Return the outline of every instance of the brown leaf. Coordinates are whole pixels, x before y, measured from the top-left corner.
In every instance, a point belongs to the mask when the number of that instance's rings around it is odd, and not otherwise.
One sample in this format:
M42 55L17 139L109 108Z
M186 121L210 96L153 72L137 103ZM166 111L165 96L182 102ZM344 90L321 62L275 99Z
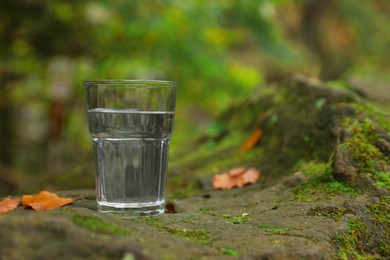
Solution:
M256 183L260 176L260 172L256 169L254 168L250 168L244 173L242 177L245 184L251 184Z
M254 183L258 180L260 176L260 172L256 169L254 168L250 168L241 167L232 169L228 172L226 172L213 176L212 184L214 189L220 189L224 190L231 189L235 187L242 187L245 185Z
M165 206L165 213L168 214L175 214L177 213L175 205L171 203L167 203Z
M64 206L70 204L74 202L73 199L69 198L63 198L53 193L51 193L47 191L42 191L37 195L24 195L22 199L22 201L24 208L28 208L30 207L35 210L41 211L42 210L50 210Z
M238 167L240 168L235 168L230 170L228 173L231 178L232 176L232 178L241 176L246 170L246 168L244 167Z
M263 134L263 130L261 129L257 129L256 131L252 133L241 147L240 150L243 151L247 151L253 148L259 141L262 138Z
M13 210L17 208L20 202L20 198L15 199L11 199L7 197L0 201L0 215L2 214L6 214L8 212Z
M215 189L221 189L225 190L230 189L234 187L234 182L231 181L232 178L230 177L228 173L221 173L223 174L218 174L214 176L212 182L214 190Z

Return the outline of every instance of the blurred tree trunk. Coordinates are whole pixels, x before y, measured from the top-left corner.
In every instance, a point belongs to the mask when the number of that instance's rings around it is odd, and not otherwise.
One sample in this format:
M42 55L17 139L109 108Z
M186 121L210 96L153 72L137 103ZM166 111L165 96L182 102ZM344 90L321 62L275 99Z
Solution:
M11 160L11 156L8 148L6 147L10 147L10 143L12 132L11 128L12 120L10 110L6 103L7 102L7 98L5 88L5 82L1 79L0 86L0 148L1 146L0 153L0 162L3 164L9 164Z
M11 165L11 160L12 156L11 152L12 142L11 144L13 130L12 115L12 109L10 105L9 99L6 87L8 81L9 81L8 77L5 72L1 72L0 81L0 140L0 164Z
M17 28L20 23L20 12L18 12L20 6L18 1L2 1L0 11L0 22L2 26L2 30L0 32L0 96L0 164L8 165L12 165L12 141L14 136L12 110L12 102L8 87L10 83L18 78L18 75L8 68L7 65L10 57L12 57L12 43L15 37L15 28Z
M341 77L350 66L350 62L351 60L349 51L352 40L351 34L348 30L348 27L343 20L339 12L339 8L335 0L322 1L314 0L304 2L303 7L301 25L301 31L302 37L308 48L317 55L321 65L321 69L319 77L325 79L337 79Z

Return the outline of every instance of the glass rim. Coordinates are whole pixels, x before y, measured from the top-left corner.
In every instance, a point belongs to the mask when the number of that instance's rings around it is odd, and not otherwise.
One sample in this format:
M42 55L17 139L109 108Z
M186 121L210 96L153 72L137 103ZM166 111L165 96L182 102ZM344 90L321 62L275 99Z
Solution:
M177 86L177 82L173 81L163 80L159 80L139 79L102 79L98 80L88 80L84 81L84 85L86 86L97 85L104 85L117 84L121 85L122 84L126 85L127 84L131 86L131 85L140 84L150 84L155 85L153 84L160 85L164 85L172 87L176 87Z

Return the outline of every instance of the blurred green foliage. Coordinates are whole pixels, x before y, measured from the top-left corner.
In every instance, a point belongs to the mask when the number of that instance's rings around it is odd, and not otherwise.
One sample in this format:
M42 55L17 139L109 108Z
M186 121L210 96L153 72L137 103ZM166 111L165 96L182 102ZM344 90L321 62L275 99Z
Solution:
M36 173L52 171L65 172L83 160L90 166L90 146L85 111L83 81L88 79L129 78L164 79L177 81L179 85L175 134L173 139L172 154L184 141L195 137L197 129L209 126L213 117L249 90L273 80L280 80L293 73L301 73L326 79L339 79L356 73L381 75L389 71L390 63L389 51L390 41L390 3L386 0L357 1L353 0L224 0L216 1L194 0L107 1L99 0L92 1L62 0L51 1L33 0L2 0L0 7L0 163L27 172ZM49 138L54 130L56 138Z

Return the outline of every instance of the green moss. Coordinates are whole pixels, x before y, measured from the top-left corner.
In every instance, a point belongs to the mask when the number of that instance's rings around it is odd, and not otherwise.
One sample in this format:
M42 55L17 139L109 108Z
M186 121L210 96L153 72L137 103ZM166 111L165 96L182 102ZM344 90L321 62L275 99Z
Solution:
M343 81L327 81L326 84L329 87L336 89L344 90L349 91L353 91L353 90L349 84L347 82Z
M307 215L312 216L324 216L332 219L336 221L337 221L343 216L347 213L351 211L343 207L338 208L336 207L328 207L324 208L318 207L311 207Z
M350 121L345 121L349 123L347 123L346 127L349 132L353 134L351 137L346 139L345 145L348 150L351 151L353 156L355 160L361 161L361 167L365 167L370 164L373 159L382 160L384 159L383 155L375 145L373 145L378 139L372 121L368 118L363 119L365 120L360 121L356 120Z
M206 231L202 229L195 230L189 229L180 229L164 228L164 231L169 234L173 235L177 237L192 241L197 243L206 245L209 244L209 233Z
M374 170L374 177L377 181L376 184L379 188L383 188L390 189L390 174L389 172L385 172L379 171Z
M238 252L232 249L228 248L223 248L221 249L222 253L223 253L227 255L233 256L237 256L235 257L239 256Z
M382 241L380 241L379 244L379 249L382 255L387 256L389 256L390 254L390 244Z
M378 223L388 224L387 225L388 231L390 236L390 196L382 196L377 203L370 205L367 206L366 211L370 213L372 217L372 220Z
M203 214L207 214L211 212L213 209L213 208L206 207L202 207L198 209L199 212Z
M149 225L157 229L160 233L172 235L176 237L195 242L197 243L206 245L209 244L209 233L206 231L202 229L193 230L191 229L183 229L167 227L162 223L160 218L152 217L146 217L142 219L142 220Z
M278 226L266 224L261 224L257 226L266 230L264 231L270 234L284 235L287 234L289 231L294 230L295 230L295 228L287 226Z
M358 191L347 186L344 183L336 181L331 174L331 168L328 164L322 163L317 164L312 164L302 172L310 178L303 182L291 190L296 200L300 202L309 202L326 199L330 197L335 195L348 194L351 196L358 196Z
M329 165L325 163L321 163L309 162L307 163L306 163L305 167L303 170L303 174L307 176L315 176L322 173L327 173L329 170Z
M223 218L227 220L229 223L234 224L243 224L248 222L252 220L249 216L249 214L247 213L243 213L242 215L238 216L232 216L228 214L223 214Z
M384 196L379 199L379 201L373 204L367 205L365 211L366 215L362 217L358 218L349 219L347 223L347 230L341 234L336 234L335 240L338 247L340 259L381 259L390 255L390 205L389 207L390 200L390 196Z
M154 224L158 224L161 223L161 219L157 217L155 217L148 216L141 219L143 220L143 221L152 225Z
M315 103L315 107L317 110L321 110L326 103L326 99L324 98L319 98Z
M367 113L368 117L375 118L375 122L382 128L387 131L387 132L390 136L390 114L385 112L384 111L369 103L358 103L354 104L355 107L359 113Z
M382 234L382 238L379 242L378 250L382 256L390 256L390 196L382 196L378 202L367 206L366 210L371 216L371 220L375 223L375 227L381 227L377 230Z
M338 257L341 259L381 259L381 257L376 254L372 255L365 252L365 247L364 242L367 235L367 228L360 218L353 218L348 221L348 227L345 233L341 234L336 234L336 242L338 249Z
M128 229L112 223L108 222L96 217L84 215L77 214L73 214L72 221L77 225L84 228L96 233L100 233L114 235L130 235L131 231Z
M378 242L378 246L381 254L376 253L373 249L369 250L367 249L368 241L373 238L369 235L367 227L360 218L353 218L348 221L348 227L346 231L342 234L336 234L336 242L338 249L338 255L339 259L383 259L382 256L388 256L389 251L385 252L385 250L388 250L388 246L386 246L386 241ZM372 250L372 253L367 252Z
M343 121L343 126L353 135L345 140L344 147L346 149L350 152L352 159L360 174L366 174L373 178L376 182L376 185L380 188L390 189L390 172L384 172L390 162L390 158L381 152L375 144L377 143L379 139L372 120L368 118L361 120L356 119L354 120L348 118Z

